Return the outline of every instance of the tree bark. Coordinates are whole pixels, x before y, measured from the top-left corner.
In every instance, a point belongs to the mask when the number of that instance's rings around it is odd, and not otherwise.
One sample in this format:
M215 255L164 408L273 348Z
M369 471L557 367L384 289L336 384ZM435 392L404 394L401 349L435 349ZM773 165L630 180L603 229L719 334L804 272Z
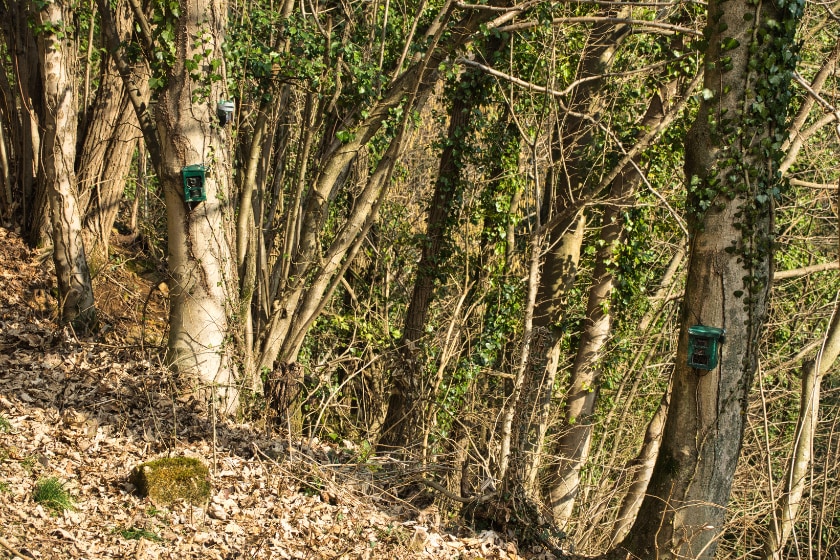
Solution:
M712 1L709 5L703 98L699 112L686 140L686 179L689 192L690 234L688 274L670 404L659 453L646 496L630 533L612 557L667 558L713 558L723 526L727 504L742 440L748 393L756 366L760 333L766 317L767 296L772 275L772 227L773 201L778 195L781 140L784 136L790 81L795 60L793 37L803 6L798 2L754 3L748 0ZM711 370L695 369L688 364L688 327L699 324L727 329L718 366Z
M112 227L116 219L139 136L137 119L122 80L111 57L104 57L99 83L77 163L80 198L84 211L84 231L89 261L94 271L107 262L109 241ZM117 6L116 23L118 34L124 38L131 33L133 17L127 2L123 1ZM149 94L147 66L143 62L133 65L143 99L148 103Z
M303 202L303 211L295 246L286 250L292 257L288 278L295 279L287 285L280 286L271 314L260 334L261 345L258 369L272 370L275 361L295 361L304 333L300 329L312 323L311 310L320 309L325 303L322 299L327 285L337 285L336 279L324 278L327 270L335 272L343 268L339 265L353 243L338 235L331 247L321 250L320 235L329 211L336 187L345 181L349 166L359 152L381 128L393 109L400 106L408 113L420 110L438 79L438 70L441 63L473 36L480 26L492 18L491 11L472 11L451 27L447 36L443 38L444 27L441 22L447 22L455 8L454 4L447 4L447 8L430 29L428 50L416 58L409 67L391 82L377 102L367 111L364 119L354 115L344 125L353 133L346 143L337 142L328 149ZM356 229L358 224L344 225L346 232ZM366 202L358 208L374 208ZM306 285L307 280L315 279L311 286ZM362 223L369 218L360 216Z
M614 274L610 267L616 245L620 242L624 228L619 206L632 197L642 180L637 168L639 157L626 165L610 187L610 205L604 209L600 247L597 251L592 283L589 290L586 315L581 339L570 376L569 389L566 400L564 422L555 450L559 465L553 474L549 495L555 522L564 527L571 517L580 483L580 470L588 458L593 426L590 420L595 411L600 384L600 363L611 329L611 315L609 311L614 283ZM675 80L665 86L661 92L654 95L642 120L642 131L661 131L666 117L665 100L674 98L677 84Z
M602 23L594 27L587 40L578 79L588 79L576 87L568 106L569 113L562 116L553 131L551 157L554 167L547 173L542 200L542 222L547 223L555 212L576 210L572 218L549 232L544 260L542 265L534 315L534 327L539 344L533 349L544 366L531 373L540 377L529 381L527 395L537 401L523 406L537 411L537 419L534 423L535 433L522 438L523 452L529 459L524 478L533 491L540 462L541 450L547 429L546 423L556 377L561 359L559 323L566 305L566 298L576 281L586 219L580 200L586 189L587 178L590 172L586 152L592 136L589 122L580 115L596 113L602 101L598 91L621 43L630 30L625 24ZM610 9L607 13L616 15L616 10ZM531 423L530 416L522 421Z
M382 452L416 444L423 428L417 420L419 412L425 408L428 397L423 377L425 363L422 350L417 346L423 337L435 284L450 252L446 247L450 230L451 213L462 192L460 170L464 164L463 157L469 141L468 131L473 110L483 97L482 92L470 90L470 86L475 80L479 88L484 87L481 76L476 72L467 70L462 76L453 94L446 144L440 155L439 168L433 194L427 212L426 234L421 241L421 257L418 263L415 281L405 317L401 346L402 358L391 374L391 392L378 446Z
M212 396L219 399L222 412L233 413L236 408L238 394L228 344L228 316L237 297L236 271L230 248L230 188L229 142L226 130L219 125L215 113L216 100L225 99L223 68L211 64L224 58L222 50L227 22L227 1L183 0L175 31L176 56L158 103L156 118L160 146L161 166L158 172L166 199L170 285L170 331L166 362L178 372L197 377ZM198 203L185 203L182 170L185 165L206 165L205 189L206 201ZM189 70L188 61L198 61L198 70Z
M0 20L16 82L13 87L4 73L0 79L5 100L10 113L8 122L10 126L11 166L14 170L14 177L21 194L19 213L23 227L24 237L31 246L41 246L48 238L49 222L47 215L48 202L43 187L41 160L41 129L44 117L43 101L44 97L40 66L41 62L38 46L29 24L32 6L29 2L10 2L3 5Z
M53 257L58 283L60 316L63 322L72 322L78 328L91 328L95 320L94 299L82 235L82 226L77 197L77 187L74 169L76 150L77 113L75 47L70 29L72 18L70 5L57 1L44 5L37 15L41 30L37 35L44 89L45 127L43 146L45 156L43 162L45 189L49 198L53 243Z

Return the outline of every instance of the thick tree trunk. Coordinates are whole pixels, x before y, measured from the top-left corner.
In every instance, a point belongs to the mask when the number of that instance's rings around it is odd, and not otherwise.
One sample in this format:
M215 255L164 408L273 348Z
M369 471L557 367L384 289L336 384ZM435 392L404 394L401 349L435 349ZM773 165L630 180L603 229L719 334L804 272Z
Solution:
M49 200L53 242L53 256L58 282L61 319L83 328L92 327L95 319L93 292L83 243L81 218L77 199L75 165L77 118L75 45L72 40L73 33L67 30L72 21L71 7L61 2L46 3L37 14L38 21L44 30L37 34L44 90L45 122L43 163L45 187Z
M474 80L483 87L482 77L474 71L466 71L453 93L446 144L440 155L438 175L427 213L426 233L421 242L421 257L418 263L413 289L406 313L402 341L402 359L392 372L391 381L392 386L378 447L381 452L416 444L424 427L417 420L420 412L427 404L425 381L422 377L425 364L422 350L417 346L423 337L435 284L450 252L447 247L453 208L462 191L460 171L464 163L463 158L469 140L468 129L473 110L483 97L480 92L471 91L469 87Z
M215 111L216 100L228 98L223 92L224 80L214 78L220 70L210 63L224 59L222 49L227 21L227 1L187 0L182 3L175 31L176 59L158 103L156 118L161 162L158 171L166 199L170 282L170 332L166 362L177 371L198 378L209 395L219 399L222 412L232 413L236 408L237 390L228 343L228 317L237 298L236 272L230 249L229 179L231 174L227 133L218 123ZM204 184L206 201L185 203L182 168L189 165L203 165L207 168ZM191 71L185 63L198 60L198 71Z
M703 101L686 141L686 173L691 221L688 275L670 404L659 454L646 496L633 527L614 555L622 558L630 554L640 558L713 558L722 529L729 495L742 440L748 393L757 361L759 336L764 322L772 267L772 205L780 187L778 166L789 97L788 89L794 64L793 37L803 6L798 2L756 3L746 0L709 3ZM718 365L709 371L689 366L689 329L694 324L727 329Z
M94 272L108 260L108 245L112 227L116 219L139 135L137 119L121 78L112 59L107 56L102 62L102 70L94 104L91 110L77 164L80 198L84 212L84 231L89 260ZM116 18L117 32L124 38L132 32L133 16L127 2L123 0L117 8ZM143 98L148 102L149 93L148 77L138 76ZM140 63L133 66L136 71L145 70L146 64Z

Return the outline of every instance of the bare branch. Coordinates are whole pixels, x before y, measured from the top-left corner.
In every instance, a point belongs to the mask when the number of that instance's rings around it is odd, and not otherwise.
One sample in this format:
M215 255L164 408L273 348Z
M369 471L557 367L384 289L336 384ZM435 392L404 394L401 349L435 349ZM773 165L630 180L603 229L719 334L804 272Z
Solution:
M595 16L581 16L577 17L570 17L556 18L551 21L552 25L557 25L573 23L606 23L625 24L631 26L640 27L644 29L654 29L700 37L703 35L700 31L672 24L653 21L611 17ZM496 28L501 32L507 32L533 28L544 24L536 21L525 21Z
M795 269L780 271L776 271L773 276L773 281L802 277L814 273L840 269L840 262L834 260L833 262L818 264Z

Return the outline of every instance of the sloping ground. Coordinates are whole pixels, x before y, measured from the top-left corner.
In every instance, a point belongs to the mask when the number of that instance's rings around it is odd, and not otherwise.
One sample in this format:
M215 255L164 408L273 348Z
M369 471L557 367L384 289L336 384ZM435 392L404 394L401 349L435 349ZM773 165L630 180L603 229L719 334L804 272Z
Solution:
M78 559L119 558L152 559L343 558L520 558L515 545L489 530L476 535L459 528L459 537L440 528L433 514L420 515L389 495L375 481L384 464L362 458L348 441L341 448L317 442L304 444L245 425L215 424L198 402L159 365L156 350L142 346L137 335L138 304L161 312L161 301L149 305L154 283L112 269L104 282L111 286L102 340L80 340L54 322L55 302L48 293L52 277L47 265L37 265L32 254L14 234L0 228L0 558ZM213 490L210 502L202 507L154 504L135 495L127 477L134 466L154 458L181 455L198 457L210 467ZM57 513L32 499L36 482L54 477L63 482L75 502L75 508ZM120 291L128 313L114 305Z

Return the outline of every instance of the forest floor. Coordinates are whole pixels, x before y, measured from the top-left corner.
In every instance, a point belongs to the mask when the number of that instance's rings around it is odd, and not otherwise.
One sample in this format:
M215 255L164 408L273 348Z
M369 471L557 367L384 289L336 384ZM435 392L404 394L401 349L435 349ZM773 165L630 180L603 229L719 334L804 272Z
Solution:
M56 323L51 258L28 249L16 234L0 227L0 558L78 559L119 558L150 559L330 558L334 559L377 558L521 558L515 543L492 531L474 532L458 523L440 519L433 511L419 511L397 498L377 478L388 470L382 459L366 456L350 442L290 441L287 435L269 432L254 425L214 422L201 403L160 365L159 344L165 333L165 302L153 275L137 275L130 259L114 260L94 282L101 319L100 334L92 338L79 337ZM132 467L163 456L197 456L210 468L212 488L210 501L200 507L183 504L165 506L137 496L128 480ZM58 512L32 499L37 481L58 478L73 499L73 508Z

